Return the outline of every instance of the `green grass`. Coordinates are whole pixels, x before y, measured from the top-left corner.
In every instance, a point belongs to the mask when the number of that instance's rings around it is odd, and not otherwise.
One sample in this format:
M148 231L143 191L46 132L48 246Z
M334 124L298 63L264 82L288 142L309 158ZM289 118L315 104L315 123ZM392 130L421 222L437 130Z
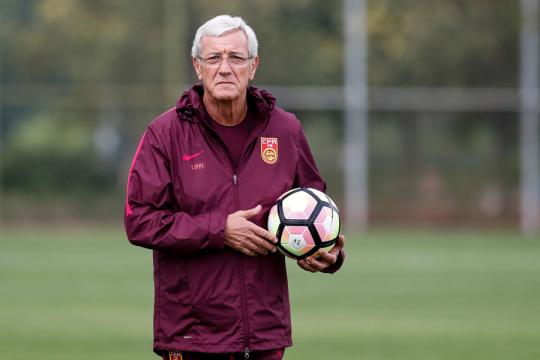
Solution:
M429 232L398 232L379 231L361 236L348 236L346 265L336 275L314 274L301 271L291 261L289 269L295 346L286 352L286 359L415 359L540 359L540 239L526 240L513 233ZM151 256L149 251L129 245L120 229L30 231L3 231L0 235L0 359L18 360L37 359L65 360L126 359L158 359L151 353L152 287Z

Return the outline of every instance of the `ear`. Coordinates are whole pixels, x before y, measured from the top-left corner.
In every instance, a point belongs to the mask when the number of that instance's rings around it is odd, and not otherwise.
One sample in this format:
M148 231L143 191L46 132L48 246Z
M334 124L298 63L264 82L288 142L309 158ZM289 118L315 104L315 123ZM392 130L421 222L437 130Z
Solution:
M192 64L195 70L197 76L199 80L202 80L202 71L200 62L196 58L192 58Z
M250 70L249 79L252 80L254 79L257 68L259 64L259 58L257 55L251 62L251 66Z

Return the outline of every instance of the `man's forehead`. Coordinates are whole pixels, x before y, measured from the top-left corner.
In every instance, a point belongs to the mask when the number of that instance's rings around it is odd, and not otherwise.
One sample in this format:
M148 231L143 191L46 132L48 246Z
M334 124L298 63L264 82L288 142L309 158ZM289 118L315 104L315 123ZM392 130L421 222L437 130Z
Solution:
M231 32L224 34L220 36L204 36L201 41L201 50L206 53L209 52L248 52L248 42L246 34L240 30L236 30Z

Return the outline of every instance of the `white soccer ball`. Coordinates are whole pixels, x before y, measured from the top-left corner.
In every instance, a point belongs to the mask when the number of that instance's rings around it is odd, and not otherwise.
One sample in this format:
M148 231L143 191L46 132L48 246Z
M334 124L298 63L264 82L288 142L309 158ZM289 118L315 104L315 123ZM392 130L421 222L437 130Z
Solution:
M310 188L297 188L284 193L270 210L268 221L268 230L278 238L277 248L285 255L294 259L303 259L312 255L316 256L321 251L330 251L336 243L340 230L340 224L339 211L333 200L329 196L318 190Z

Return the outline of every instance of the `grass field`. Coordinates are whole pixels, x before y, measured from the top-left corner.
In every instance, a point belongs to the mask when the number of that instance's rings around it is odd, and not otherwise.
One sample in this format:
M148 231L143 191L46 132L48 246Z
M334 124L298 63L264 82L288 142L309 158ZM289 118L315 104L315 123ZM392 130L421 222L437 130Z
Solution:
M290 280L295 346L287 351L285 359L415 359L540 359L540 239L526 240L512 233L448 232L400 232L376 231L364 236L348 236L348 257L343 270L333 276L303 272L290 266ZM120 230L97 229L90 231L64 229L55 231L1 231L0 241L0 360L36 360L157 359L151 351L152 283L150 251L130 246Z

